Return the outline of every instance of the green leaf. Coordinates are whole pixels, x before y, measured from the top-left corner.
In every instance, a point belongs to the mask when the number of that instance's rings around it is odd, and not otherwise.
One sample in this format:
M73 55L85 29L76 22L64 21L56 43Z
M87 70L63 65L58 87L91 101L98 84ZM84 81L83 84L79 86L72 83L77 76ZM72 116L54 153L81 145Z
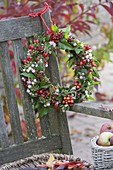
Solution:
M87 74L87 69L83 68L82 70L81 68L81 72L85 74Z
M71 30L70 24L68 27L60 29L58 30L62 30L64 33L68 33L69 34Z
M52 85L50 84L46 84L48 85L41 86L41 88L48 88Z
M74 48L76 49L74 49L77 54L78 54L82 51L84 50L82 49Z
M40 118L44 116L45 115L46 115L51 111L51 107L45 107L47 108L43 107L41 109L40 107L39 113L38 111L39 115Z
M92 74L88 74L88 79L91 80L92 80Z
M68 50L72 50L73 48L69 43L65 41L66 42L60 42L58 43L58 47L61 49Z
M68 33L64 33L64 36L67 40L69 36L69 34Z
M68 59L68 64L69 68L71 68L75 60L72 56L71 58Z
M38 100L36 104L35 102L34 109L38 109L40 105L38 102Z
M100 84L100 82L95 81L94 80L93 85Z
M98 78L101 76L99 74L94 68L92 73L93 75L94 76Z
M25 72L21 73L21 75L26 77L35 79L35 75L31 73L28 73Z
M48 42L50 38L50 35L47 35L45 39L46 42Z
M52 24L52 29L55 33L56 32L59 30L57 26L56 25L55 23L53 26Z
M94 99L91 95L90 97L89 95L88 100L94 100Z

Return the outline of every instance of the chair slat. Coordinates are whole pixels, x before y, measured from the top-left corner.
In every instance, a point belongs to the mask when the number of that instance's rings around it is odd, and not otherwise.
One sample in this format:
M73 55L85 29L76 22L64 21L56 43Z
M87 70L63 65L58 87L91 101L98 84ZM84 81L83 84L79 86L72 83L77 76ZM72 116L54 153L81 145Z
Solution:
M52 136L49 138L35 140L28 142L23 143L25 144L12 146L10 147L5 149L0 152L0 165L6 163L8 163L12 161L21 159L22 158L28 157L35 154L46 153L50 151L54 151L61 148L62 146L61 147L61 142L60 137L56 135L57 136ZM10 157L9 155L10 152Z
M7 134L5 121L4 116L4 114L2 110L1 101L0 102L0 147L5 148L9 146L8 138L8 134Z
M0 42L11 40L13 40L25 37L30 37L35 34L40 34L45 30L45 26L44 28L41 20L40 17L33 18L33 17L26 16L24 17L13 18L2 20L0 22ZM43 13L43 17L47 24L47 25L51 25L50 24L49 9L44 15Z
M15 91L14 86L13 75L12 70L10 64L10 60L8 52L8 43L6 42L0 44L0 60L2 72L4 84L7 100L8 108L10 115L10 119L12 131L13 136L15 144L16 143L22 143L23 141L21 128L19 114L18 107L17 105Z
M70 136L68 135L69 133L69 129L67 125L68 125L67 120L66 113L64 113L60 111L53 110L52 114L48 115L52 118L48 119L50 120L51 130L51 131L54 135L54 133L57 134L59 133L61 135L62 147L62 153L67 153L72 154L72 148L70 140ZM59 84L61 84L61 82L59 74L58 63L56 58L52 56L50 56L49 62L49 66L47 72L47 76L49 76L51 81L54 85Z
M95 102L84 102L82 103L74 104L72 108L71 107L71 111L77 112L79 113L83 113L89 115L100 117L104 118L113 119L113 111L111 111L111 112L101 108L100 106L105 104L105 106L106 104L108 108L112 108L113 106L112 107L113 103L111 102L106 103L98 102L99 103Z
M46 137L50 136L51 132L49 119L48 115L43 116L40 120L40 122L42 131L42 135Z
M13 43L14 55L16 63L17 71L18 80L21 94L22 98L22 101L24 113L26 121L27 128L28 132L28 138L31 139L36 139L37 137L37 135L35 123L35 117L32 106L31 100L27 93L26 92L25 87L24 87L22 82L21 79L19 69L20 71L21 61L24 55L24 53L21 39L17 39L19 40L14 40Z

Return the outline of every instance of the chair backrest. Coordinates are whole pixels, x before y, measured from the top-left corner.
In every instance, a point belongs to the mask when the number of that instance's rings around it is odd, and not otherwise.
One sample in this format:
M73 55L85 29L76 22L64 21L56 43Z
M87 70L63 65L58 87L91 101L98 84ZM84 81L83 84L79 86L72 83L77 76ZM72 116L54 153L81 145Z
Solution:
M2 73L6 97L7 101L7 105L10 116L10 120L12 132L13 140L13 144L10 144L8 135L6 130L6 126L2 106L0 101L0 164L6 163L30 156L33 154L37 154L52 151L59 149L63 153L71 154L72 152L67 121L66 114L55 110L49 114L41 118L40 121L42 132L43 137L39 139L37 133L35 123L35 115L33 111L31 101L21 81L19 70L24 53L22 43L22 38L31 37L35 34L41 34L45 30L40 18L40 17L33 18L26 16L24 17L14 18L0 21L0 62ZM11 40L13 45L14 56L16 63L18 82L22 100L23 110L26 122L27 129L28 135L28 141L24 142L22 135L22 131L21 126L19 114L18 105L16 98L15 90L14 85L14 81L12 69L10 63L10 58L8 50L8 41ZM51 57L49 63L48 74L53 84L60 82L57 61L55 57ZM43 16L45 20L48 25L50 24L50 20L49 11L47 11Z

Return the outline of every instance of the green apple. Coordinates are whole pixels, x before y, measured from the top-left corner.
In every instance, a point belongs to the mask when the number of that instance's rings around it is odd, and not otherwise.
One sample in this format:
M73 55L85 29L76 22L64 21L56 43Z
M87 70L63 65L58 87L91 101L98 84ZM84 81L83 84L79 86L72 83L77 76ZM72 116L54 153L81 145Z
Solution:
M110 140L112 136L113 138L113 133L109 132L102 132L99 136L98 141L97 139L97 144L103 146L110 146Z

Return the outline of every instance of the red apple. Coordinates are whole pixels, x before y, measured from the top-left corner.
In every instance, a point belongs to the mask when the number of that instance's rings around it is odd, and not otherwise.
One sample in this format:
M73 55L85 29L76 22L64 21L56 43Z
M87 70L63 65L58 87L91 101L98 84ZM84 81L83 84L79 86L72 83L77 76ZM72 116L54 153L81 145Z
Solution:
M97 141L97 145L104 146L110 146L111 145L110 142L111 137L113 137L113 133L109 132L104 132L100 134L98 140Z
M108 123L104 123L101 127L100 130L100 134L103 132L109 132L113 133L113 124Z
M110 145L113 146L113 135L110 139Z

